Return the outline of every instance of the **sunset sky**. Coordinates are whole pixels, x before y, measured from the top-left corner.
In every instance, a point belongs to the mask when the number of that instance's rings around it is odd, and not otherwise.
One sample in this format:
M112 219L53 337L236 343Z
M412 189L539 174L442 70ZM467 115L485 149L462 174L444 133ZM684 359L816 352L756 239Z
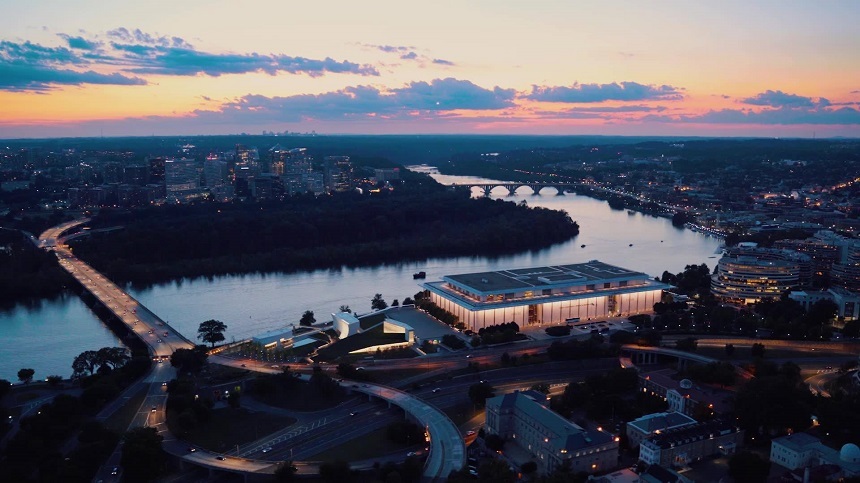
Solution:
M81 1L0 0L0 138L22 137L217 134L271 131L372 134L579 134L824 137L860 135L860 1L642 1L504 0L468 1L259 1L255 0Z

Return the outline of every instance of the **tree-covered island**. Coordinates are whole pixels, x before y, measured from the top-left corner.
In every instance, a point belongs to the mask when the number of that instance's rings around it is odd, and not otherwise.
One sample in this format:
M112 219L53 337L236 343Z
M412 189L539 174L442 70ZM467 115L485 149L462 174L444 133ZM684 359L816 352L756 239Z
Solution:
M346 266L365 266L451 256L491 256L540 249L568 240L578 234L579 226L566 213L498 200L470 198L468 190L453 190L425 184L420 189L407 187L371 194L347 193L321 197L295 196L284 201L264 204L248 203L202 203L190 205L172 205L112 213L105 210L94 220L92 235L71 241L73 252L116 281L149 284L180 278L261 272L289 272ZM99 227L122 227L97 234Z

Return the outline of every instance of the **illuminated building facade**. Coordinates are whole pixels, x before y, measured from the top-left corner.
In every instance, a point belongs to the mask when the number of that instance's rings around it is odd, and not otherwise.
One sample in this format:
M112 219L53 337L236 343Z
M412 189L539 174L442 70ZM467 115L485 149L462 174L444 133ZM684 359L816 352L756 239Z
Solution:
M796 261L788 260L762 260L753 256L745 255L732 256L726 255L718 262L717 273L711 277L711 291L718 298L730 303L743 304L750 304L759 302L763 300L775 300L780 298L783 293L796 289L800 284L801 265Z
M672 287L654 280L645 274L610 265L594 260L587 263L443 276L442 281L425 283L424 287L430 292L431 301L457 316L468 328L476 331L484 327L514 321L520 326L564 323L566 319L578 318L584 320L652 312L654 304L661 301L663 290Z
M534 456L542 473L549 473L565 464L569 464L573 473L583 471L591 473L603 472L616 467L618 463L618 438L602 430L587 430L570 422L525 393L515 392L486 399L486 431L513 442Z
M735 425L731 419L718 418L712 420L662 431L648 439L641 441L639 460L651 465L656 464L666 467L685 467L708 456L715 455L727 456L734 454L743 442L744 431Z

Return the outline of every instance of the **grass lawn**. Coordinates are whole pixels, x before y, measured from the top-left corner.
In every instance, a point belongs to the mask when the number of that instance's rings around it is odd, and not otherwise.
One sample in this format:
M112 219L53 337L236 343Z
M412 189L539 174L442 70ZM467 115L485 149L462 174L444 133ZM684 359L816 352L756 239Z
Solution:
M329 397L322 393L310 383L301 382L296 380L288 380L284 382L281 378L270 376L259 376L254 385L260 390L254 390L253 397L272 406L299 411L315 411L334 407L351 398L344 389L339 387L333 382L332 391Z
M347 456L349 461L356 461L380 457L410 447L398 444L388 439L386 432L387 428L384 427L347 442L343 444L312 456L311 459L317 461L332 461L342 459Z
M109 429L116 432L121 435L127 431L131 422L139 410L141 405L146 398L147 394L146 387L141 387L119 410L113 413L110 417L105 420L105 426Z
M188 433L176 433L183 439L193 444L212 451L221 452L252 441L293 424L296 420L290 417L274 415L263 412L252 412L245 409L220 408L213 410L211 420L206 424ZM171 425L172 431L176 425Z

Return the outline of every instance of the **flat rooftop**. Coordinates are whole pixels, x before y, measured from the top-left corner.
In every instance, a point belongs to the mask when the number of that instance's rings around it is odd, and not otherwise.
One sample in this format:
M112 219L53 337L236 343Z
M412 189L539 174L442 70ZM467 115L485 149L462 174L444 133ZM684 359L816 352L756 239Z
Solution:
M477 293L492 293L507 292L531 288L540 289L561 286L582 285L615 280L648 279L646 274L607 264L599 261L594 260L585 263L506 270L444 276L443 280L463 286Z

